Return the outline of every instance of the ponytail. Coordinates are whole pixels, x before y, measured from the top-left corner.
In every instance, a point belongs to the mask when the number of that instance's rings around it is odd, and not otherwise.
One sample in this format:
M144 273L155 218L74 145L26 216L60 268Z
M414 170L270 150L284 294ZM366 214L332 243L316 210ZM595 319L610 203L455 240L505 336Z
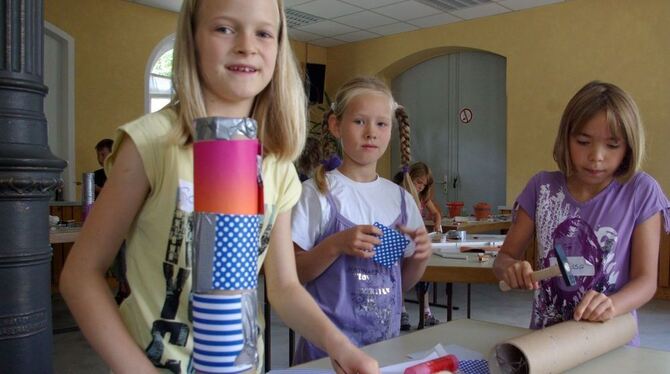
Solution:
M416 203L420 208L420 200L416 191L416 189L409 173L410 169L411 156L410 141L410 125L408 116L403 106L398 105L395 111L395 116L399 126L400 149L401 153L401 162L402 184L405 189L410 192Z
M337 142L333 135L330 132L328 122L330 116L335 114L334 113L333 109L330 109L324 113L321 129L320 144L320 158L321 162L317 167L314 176L315 183L320 193L325 194L328 192L328 185L325 173L336 168L339 164L339 157L337 151Z

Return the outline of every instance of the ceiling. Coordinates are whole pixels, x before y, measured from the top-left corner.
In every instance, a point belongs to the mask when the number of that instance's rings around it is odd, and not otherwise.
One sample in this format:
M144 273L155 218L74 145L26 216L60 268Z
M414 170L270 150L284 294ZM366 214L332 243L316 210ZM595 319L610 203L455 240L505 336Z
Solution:
M289 24L289 36L293 39L324 47L328 47L451 23L521 10L564 1L565 0L284 0ZM178 0L128 0L132 2L178 12L182 1Z

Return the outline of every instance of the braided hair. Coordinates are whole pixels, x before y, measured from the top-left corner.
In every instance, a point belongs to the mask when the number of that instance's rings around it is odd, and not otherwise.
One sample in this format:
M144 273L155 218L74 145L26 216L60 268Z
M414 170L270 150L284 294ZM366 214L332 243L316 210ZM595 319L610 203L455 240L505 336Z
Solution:
M408 115L404 107L400 105L398 105L395 111L395 116L398 123L399 129L401 160L401 172L402 176L401 178L402 186L408 191L409 191L418 206L420 206L420 200L417 193L410 174L411 151L410 146L410 124Z
M339 158L338 154L337 139L330 133L328 125L328 120L331 115L334 115L334 111L332 107L324 113L321 125L321 129L319 153L321 160L320 164L315 168L314 179L317 187L320 192L325 194L328 189L325 173L336 168L339 164Z

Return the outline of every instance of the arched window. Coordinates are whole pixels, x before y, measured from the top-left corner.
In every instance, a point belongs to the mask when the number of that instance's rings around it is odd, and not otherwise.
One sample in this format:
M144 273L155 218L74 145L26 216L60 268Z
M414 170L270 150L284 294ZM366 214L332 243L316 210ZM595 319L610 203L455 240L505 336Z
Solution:
M171 79L172 75L172 60L175 36L176 35L172 34L161 41L154 49L148 63L145 78L145 113L154 112L161 109L170 101L173 92Z

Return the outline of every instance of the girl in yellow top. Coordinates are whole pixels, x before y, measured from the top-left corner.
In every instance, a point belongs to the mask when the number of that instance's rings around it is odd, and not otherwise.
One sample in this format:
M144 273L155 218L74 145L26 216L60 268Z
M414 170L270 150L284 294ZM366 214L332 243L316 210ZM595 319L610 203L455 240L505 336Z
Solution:
M188 314L191 283L193 189L192 148L194 119L207 116L252 117L257 121L259 138L264 147L263 173L265 208L258 268L264 263L269 301L287 324L325 350L334 361L333 366L348 373L378 373L378 364L354 346L325 316L300 284L296 275L290 228L290 210L300 197L300 185L292 161L300 153L305 135L305 99L297 68L290 49L282 0L185 0L180 14L174 55L173 78L175 96L165 109L122 126L117 133L113 151L106 164L110 177L69 256L61 277L61 291L88 341L115 373L135 373L156 372L158 368L175 373L191 373L192 327ZM118 310L103 278L125 237L127 246L127 275L131 293Z

